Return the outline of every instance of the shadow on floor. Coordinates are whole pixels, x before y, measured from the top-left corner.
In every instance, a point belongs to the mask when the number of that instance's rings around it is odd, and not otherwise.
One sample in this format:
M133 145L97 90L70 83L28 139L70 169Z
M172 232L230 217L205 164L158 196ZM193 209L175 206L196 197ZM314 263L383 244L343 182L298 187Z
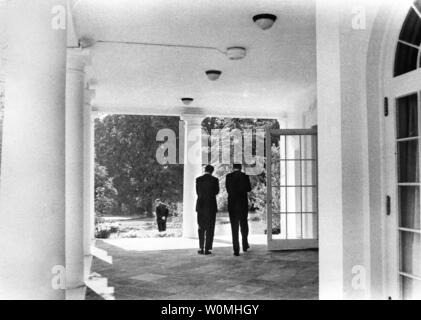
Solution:
M97 246L107 251L113 258L113 263L109 264L94 257L91 271L108 279L108 286L114 288L113 298L117 300L164 300L168 299L205 300L238 300L305 299L318 299L318 250L272 252L266 250L266 246L260 245L253 245L251 251L236 257L232 256L232 248L228 246L215 247L212 256L199 256L196 249L180 249L141 251L124 249L120 244L115 245L112 241L98 241ZM134 248L138 247L136 241L149 241L152 247L154 239L125 239L134 243L125 247ZM102 299L102 297L91 290L87 290L86 300ZM168 241L178 241L178 239L168 239ZM144 247L146 243L141 243L139 247Z

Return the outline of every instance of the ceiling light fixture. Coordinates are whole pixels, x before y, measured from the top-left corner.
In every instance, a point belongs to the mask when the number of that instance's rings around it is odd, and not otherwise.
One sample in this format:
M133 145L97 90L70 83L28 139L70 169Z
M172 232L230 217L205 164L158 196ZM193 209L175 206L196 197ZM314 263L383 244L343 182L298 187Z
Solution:
M79 40L79 47L82 49L88 48L94 46L96 42L93 38L85 37L81 37Z
M209 80L214 81L218 80L220 77L222 73L221 71L217 70L209 70L205 72Z
M271 28L277 19L276 15L265 13L263 14L259 14L254 16L253 19L257 26L263 30L266 30Z
M230 60L238 60L243 59L246 55L246 49L243 47L228 47L226 53Z
M182 101L184 105L188 106L192 104L191 103L195 100L193 98L189 98L185 97L187 98L181 98L181 102Z

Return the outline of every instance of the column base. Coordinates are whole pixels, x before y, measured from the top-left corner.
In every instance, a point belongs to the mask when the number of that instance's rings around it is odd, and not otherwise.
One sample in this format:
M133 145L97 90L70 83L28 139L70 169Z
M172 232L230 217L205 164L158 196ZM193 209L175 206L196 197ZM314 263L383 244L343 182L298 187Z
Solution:
M193 232L189 227L186 232L185 228L184 230L183 228L182 238L191 239L197 239L198 237L198 232L196 228Z
M75 288L70 289L66 289L65 298L65 300L85 300L86 294L86 292L87 286L84 284L80 286Z
M191 236L185 235L187 236L183 235L182 238L185 239L189 239L198 240L198 236Z
M92 262L93 260L93 255L85 255L84 258L84 277L85 283L88 280L91 273Z

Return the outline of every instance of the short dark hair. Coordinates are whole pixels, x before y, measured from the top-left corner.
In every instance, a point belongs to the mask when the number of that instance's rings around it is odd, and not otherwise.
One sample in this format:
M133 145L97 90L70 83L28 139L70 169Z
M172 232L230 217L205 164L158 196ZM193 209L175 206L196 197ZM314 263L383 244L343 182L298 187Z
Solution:
M205 172L212 174L214 171L214 167L211 165L207 165L205 168Z
M237 163L234 163L233 165L233 169L242 170L242 165Z

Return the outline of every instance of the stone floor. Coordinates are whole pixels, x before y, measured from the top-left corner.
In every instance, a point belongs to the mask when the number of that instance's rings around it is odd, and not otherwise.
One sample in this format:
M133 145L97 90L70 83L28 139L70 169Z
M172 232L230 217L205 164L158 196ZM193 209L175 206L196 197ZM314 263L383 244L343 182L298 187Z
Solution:
M184 240L172 239L124 239L123 243L115 240L97 242L97 247L106 250L113 260L112 265L94 257L91 271L98 277L100 276L108 279L107 286L113 288L107 298L117 299L143 299L148 300L185 299L189 300L202 299L216 300L239 299L249 300L290 299L318 299L318 252L314 250L299 251L269 252L264 245L252 245L252 250L236 258L232 254L232 250L229 244L221 240L216 242L213 256L199 256L194 246L195 242L190 242L188 246L178 245ZM95 293L93 290L87 289L86 300L101 299L108 296ZM172 250L164 250L166 245Z

